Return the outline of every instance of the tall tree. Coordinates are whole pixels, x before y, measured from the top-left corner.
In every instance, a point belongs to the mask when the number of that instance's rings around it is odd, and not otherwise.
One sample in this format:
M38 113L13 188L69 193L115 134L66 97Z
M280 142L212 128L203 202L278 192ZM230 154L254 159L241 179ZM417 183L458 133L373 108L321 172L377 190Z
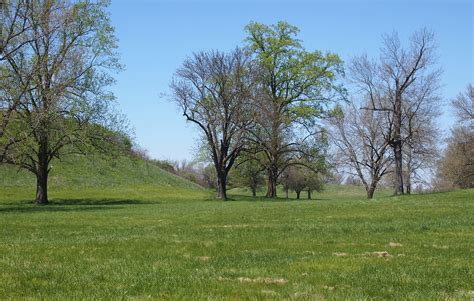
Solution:
M177 70L171 86L174 96L174 100L181 109L186 119L198 126L203 133L217 174L218 186L217 198L227 200L226 190L228 174L244 146L246 132L252 121L252 114L251 107L253 80L254 75L252 71L248 56L239 48L230 53L212 52L200 52L185 60L182 66Z
M257 97L254 105L258 114L256 120L257 125L250 133L250 140L254 143L256 151L264 153L264 160L259 161L265 169L268 177L267 197L274 199L277 195L277 182L279 177L286 168L300 160L300 155L304 152L301 147L305 140L315 136L319 131L315 125L318 118L323 116L327 109L328 104L342 91L341 87L336 85L338 76L343 74L342 62L336 54L317 51L311 52L305 50L296 37L299 30L295 27L285 22L280 22L269 26L258 23L251 23L245 28L248 34L247 45L259 70Z
M121 69L115 52L116 40L106 9L108 1L99 1L43 0L39 1L17 1L25 5L25 9L15 19L19 28L23 26L28 29L19 34L8 47L12 47L21 42L22 46L9 53L2 62L1 68L11 82L11 87L5 93L18 101L17 106L11 115L10 120L3 136L0 141L4 162L16 165L33 173L37 179L36 204L48 204L48 176L51 169L50 162L54 159L71 152L86 152L91 145L98 145L106 141L112 142L122 136L110 135L110 131L105 129L114 125L116 120L111 107L113 96L106 88L113 82L110 71Z
M425 29L413 33L408 48L403 48L396 32L384 37L382 51L379 62L371 61L365 55L354 59L351 65L351 79L360 89L366 93L370 100L370 104L366 109L371 110L389 112L387 124L390 130L389 144L393 151L395 168L395 194L404 194L403 175L403 145L410 137L408 132L408 137L404 135L403 128L407 121L407 117L404 113L404 107L416 89L430 87L427 93L434 94L439 87L440 70L432 68L436 61L434 34ZM419 97L420 103L430 101L432 97Z
M387 137L389 134L385 122L385 118L386 112L373 111L358 109L354 103L350 103L343 107L337 107L334 111L333 116L330 120L330 132L332 144L336 147L336 166L350 174L358 177L366 189L367 199L372 199L375 191L379 182L389 171L392 161L392 156L389 155L389 146Z

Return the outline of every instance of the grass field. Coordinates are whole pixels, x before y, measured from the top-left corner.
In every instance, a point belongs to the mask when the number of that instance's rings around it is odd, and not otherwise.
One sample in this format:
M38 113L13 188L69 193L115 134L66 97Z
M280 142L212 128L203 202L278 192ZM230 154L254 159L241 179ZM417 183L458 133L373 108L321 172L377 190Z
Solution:
M107 188L96 185L79 185L74 187L58 184L50 191L51 205L39 207L30 203L35 190L26 182L0 186L0 299L149 299L289 299L302 300L335 299L378 299L469 300L474 298L474 190L391 198L384 192L371 201L364 200L361 188L330 186L313 201L253 199L234 189L231 202L213 201L211 192L194 187L166 174L156 175L157 184L132 182ZM169 181L179 181L178 188L173 186Z

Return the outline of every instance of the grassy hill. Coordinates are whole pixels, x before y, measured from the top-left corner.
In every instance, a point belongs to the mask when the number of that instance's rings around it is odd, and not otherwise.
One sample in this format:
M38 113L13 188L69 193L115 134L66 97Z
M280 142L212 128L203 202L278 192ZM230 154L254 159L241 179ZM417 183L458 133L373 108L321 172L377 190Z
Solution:
M140 159L123 156L113 158L96 155L89 157L78 155L70 156L62 160L53 161L52 168L49 179L49 184L52 189L57 188L74 188L97 187L125 186L144 185L148 184L167 187L184 188L193 188L200 189L202 188L194 183L163 170L154 164ZM30 173L12 166L4 165L0 165L0 187L28 187L35 184L35 177Z

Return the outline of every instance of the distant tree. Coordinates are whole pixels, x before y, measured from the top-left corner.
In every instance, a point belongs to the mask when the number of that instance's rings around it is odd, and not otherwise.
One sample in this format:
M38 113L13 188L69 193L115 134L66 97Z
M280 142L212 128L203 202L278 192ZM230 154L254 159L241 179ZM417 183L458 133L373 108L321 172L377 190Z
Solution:
M448 140L448 144L443 157L439 162L438 169L438 188L442 189L455 187L462 188L474 188L474 120L473 116L474 108L474 90L472 85L468 85L465 93L459 95L452 102L453 107L457 117L457 126L452 129L450 138Z
M312 199L312 191L322 191L323 185L319 174L308 168L304 166L291 166L285 170L286 182L287 188L295 191L298 200L299 198L300 200L301 192L306 190L307 192L308 199Z
M317 126L317 120L325 114L328 104L336 98L342 91L341 87L336 84L337 79L343 72L342 62L336 54L330 53L323 54L321 51L307 52L296 37L298 31L296 27L284 22L269 26L258 23L251 23L246 27L247 35L247 47L252 53L253 60L258 67L258 76L257 97L254 103L256 114L255 118L256 126L251 129L249 137L253 144L255 152L264 153L262 157L256 158L265 170L267 174L268 184L266 197L277 198L277 184L279 178L288 167L301 162L301 158L306 156L304 146L305 141L319 134L320 130Z
M308 199L312 199L312 193L315 191L320 193L323 189L324 184L320 174L319 173L315 173L311 170L307 170L306 173L306 181L307 197Z
M249 59L242 50L237 49L227 54L219 52L200 52L185 60L182 66L177 70L171 86L176 104L180 107L186 119L197 125L204 135L217 175L218 187L217 197L226 201L227 180L228 174L245 144L245 134L252 120L252 113L250 109L250 102L252 98L253 74L250 67Z
M218 184L217 175L215 169L212 165L206 165L202 170L202 186L207 188L216 189Z
M339 169L359 178L366 190L368 199L372 199L378 184L385 175L389 172L389 168L392 162L392 157L389 153L389 145L387 137L389 134L385 122L385 112L370 110L358 109L354 103L341 107L337 107L329 121L330 123L330 133L332 144L336 147L335 164Z
M404 173L404 184L406 188L406 193L411 195L413 182L418 180L418 184L427 183L428 176L424 175L435 168L439 156L440 150L438 138L439 133L439 129L435 126L434 121L438 114L437 106L432 105L437 103L437 101L425 102L418 108L416 112L406 112L407 120L404 128L406 140L403 152L404 165L406 169Z
M114 135L110 130L120 123L111 107L114 97L106 88L114 81L110 71L121 70L115 53L116 39L106 10L107 1L67 1L42 0L40 1L12 1L23 6L21 13L17 15L15 21L20 29L16 36L11 36L1 64L3 74L10 82L10 88L2 92L18 102L9 119L8 125L0 141L0 146L3 162L16 165L33 173L37 179L36 204L48 204L48 176L51 169L50 162L54 159L69 153L86 152L93 146L99 147L109 143L124 144L125 135Z
M474 87L471 83L466 87L466 91L464 93L460 93L452 102L453 108L457 117L457 120L463 124L463 125L471 128L474 127Z
M417 112L417 108L426 102L431 102L435 99L433 95L439 90L440 70L432 68L436 61L434 33L423 29L412 34L409 48L403 48L396 33L384 37L382 52L379 62L371 61L364 55L353 60L350 67L351 81L366 94L370 101L365 109L388 113L386 128L390 130L388 142L394 154L395 186L395 194L404 194L403 147L406 141L410 139L410 131L404 133L404 127L407 121L407 116L404 111L408 106L413 114ZM434 101L433 106L438 105Z
M257 162L253 160L247 160L244 158L241 162L236 165L235 172L233 173L235 180L233 182L239 186L248 187L251 191L253 197L256 197L257 190L264 184L264 178L263 171L261 165Z
M292 166L287 169L287 178L288 188L294 191L295 191L297 199L300 199L300 195L302 191L306 188L306 176L303 170L303 167L297 166Z

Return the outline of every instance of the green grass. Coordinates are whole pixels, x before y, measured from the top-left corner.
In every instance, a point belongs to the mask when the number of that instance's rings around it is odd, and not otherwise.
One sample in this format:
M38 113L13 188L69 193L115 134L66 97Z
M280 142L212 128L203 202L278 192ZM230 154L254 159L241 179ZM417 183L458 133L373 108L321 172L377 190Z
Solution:
M0 186L0 299L121 299L286 299L306 300L325 299L472 299L474 292L474 190L403 197L389 197L382 195L373 201L363 200L363 190L352 187L329 187L313 201L280 200L275 201L232 195L233 202L213 201L211 192L194 188L177 188L166 184L168 175L160 177L159 184L135 183L106 188L91 185L68 187L59 185L50 191L52 204L47 206L30 205L34 187ZM389 257L378 257L375 252L388 251ZM389 246L395 242L402 246Z
M52 162L52 166L49 178L49 185L50 191L65 188L69 189L103 187L114 187L144 185L153 185L180 188L199 188L199 186L189 181L162 170L152 163L124 156L113 158L105 158L99 155L95 155L88 157L78 155L76 156L70 156L60 161L56 160ZM36 183L34 176L30 173L12 166L4 165L0 165L0 187L30 187Z
M51 204L47 206L33 206L34 177L10 167L0 167L0 299L213 299L287 299L304 300L327 299L474 299L474 190L399 197L391 197L389 191L381 189L372 201L365 200L365 192L361 187L328 185L323 192L314 194L315 200L281 199L270 201L260 197L254 200L246 189L232 189L230 203L213 200L213 193L166 172L149 163L122 157L111 161L96 157L90 160L82 157L72 157L53 166L50 189Z

